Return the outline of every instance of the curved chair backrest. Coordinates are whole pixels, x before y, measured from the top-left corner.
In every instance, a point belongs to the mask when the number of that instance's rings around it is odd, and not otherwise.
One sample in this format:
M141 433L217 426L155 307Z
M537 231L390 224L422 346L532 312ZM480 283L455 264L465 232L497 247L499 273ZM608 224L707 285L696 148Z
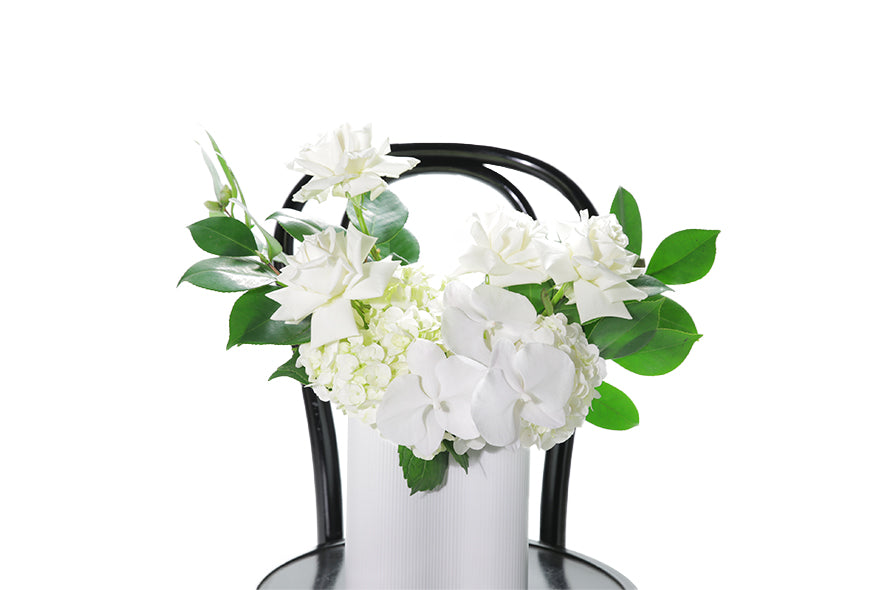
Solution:
M544 181L562 194L578 211L587 210L591 216L599 214L581 189L569 178L557 169L537 159L515 152L487 146L447 143L392 144L391 155L419 158L419 165L392 181L427 173L450 173L466 176L485 183L500 193L514 208L535 218L535 213L522 192L500 174L485 165L492 165L527 173ZM312 453L318 522L318 546L343 540L342 491L335 428L330 404L319 400L310 387L303 388ZM574 436L546 452L541 499L539 540L546 545L563 547L565 543L565 528L569 477ZM283 207L301 210L304 204L292 201L292 197L311 177L305 175L292 190ZM275 234L287 253L292 253L293 239L279 227Z

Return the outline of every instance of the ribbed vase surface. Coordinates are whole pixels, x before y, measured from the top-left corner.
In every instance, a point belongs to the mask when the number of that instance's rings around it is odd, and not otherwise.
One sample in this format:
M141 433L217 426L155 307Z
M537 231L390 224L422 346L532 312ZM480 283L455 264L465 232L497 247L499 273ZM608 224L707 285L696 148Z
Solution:
M351 589L464 589L527 588L529 450L486 449L471 453L469 473L450 461L445 484L440 489L411 495L398 462L397 446L379 437L378 433L358 420L349 418L349 426L345 569L346 586Z

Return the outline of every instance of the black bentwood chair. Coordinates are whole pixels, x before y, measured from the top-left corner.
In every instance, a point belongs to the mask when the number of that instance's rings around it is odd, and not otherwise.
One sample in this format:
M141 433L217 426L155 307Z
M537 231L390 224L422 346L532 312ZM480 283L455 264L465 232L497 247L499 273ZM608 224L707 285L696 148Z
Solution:
M310 388L303 388L312 453L316 496L318 545L314 550L295 558L274 570L259 585L259 590L302 588L344 588L345 543L343 536L343 504L338 452L331 406L319 400ZM634 585L620 573L597 561L565 549L565 533L568 487L574 436L567 441L546 452L541 499L539 540L530 542L528 585L530 589L547 588L635 589ZM584 193L572 180L555 168L534 158L507 150L479 145L435 143L392 144L392 155L418 157L420 164L400 177L431 173L448 173L461 175L481 181L499 192L514 208L535 218L535 213L523 193L503 176L485 165L502 167L526 173L544 181L557 190L579 211L586 209L593 215L599 214ZM311 178L306 176L293 188L283 207L301 210L304 204L293 202L291 197ZM275 234L287 253L292 253L293 239L278 227Z

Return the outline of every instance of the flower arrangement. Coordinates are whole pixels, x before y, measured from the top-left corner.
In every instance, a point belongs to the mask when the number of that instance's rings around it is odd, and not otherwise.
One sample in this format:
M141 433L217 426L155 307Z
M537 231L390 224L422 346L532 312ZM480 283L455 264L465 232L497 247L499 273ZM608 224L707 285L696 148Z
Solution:
M578 222L545 225L511 209L476 213L471 217L471 241L452 277L435 277L417 265L420 245L405 227L409 212L382 178L395 178L418 164L417 159L391 156L388 140L374 147L370 126L357 130L344 125L301 152L290 167L312 177L293 198L300 202L343 197L351 226L346 229L285 208L269 217L300 243L290 256L248 209L241 187L213 138L201 149L213 179L215 199L205 203L210 216L188 227L198 247L216 256L194 264L179 281L221 292L244 292L233 305L229 320L229 347L244 344L289 345L293 356L269 377L289 376L313 388L318 397L373 427L380 435L398 445L401 468L412 493L439 488L452 459L467 471L471 454L487 446L550 448L568 439L582 423L623 431L638 424L638 412L629 397L605 381L607 360L641 375L661 375L679 366L700 336L688 312L664 294L673 286L703 278L713 265L718 231L692 229L674 233L661 242L647 264L641 257L641 217L634 197L622 187L614 197L609 215L591 217L583 211Z

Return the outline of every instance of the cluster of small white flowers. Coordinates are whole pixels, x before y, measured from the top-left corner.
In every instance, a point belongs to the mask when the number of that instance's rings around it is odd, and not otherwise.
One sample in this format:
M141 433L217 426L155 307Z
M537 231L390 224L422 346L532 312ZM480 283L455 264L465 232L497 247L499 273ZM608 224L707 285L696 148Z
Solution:
M308 343L301 345L298 365L305 368L317 396L324 401L330 401L346 414L356 416L368 425L375 426L377 408L389 384L395 377L409 373L406 361L406 350L416 338L438 341L440 336L440 292L430 285L430 277L417 268L401 266L395 273L382 297L370 301L371 306L364 316L368 327L359 329L359 335L316 347Z
M575 384L566 408L566 425L551 429L523 421L519 444L525 446L537 445L541 450L546 450L568 439L576 428L584 424L586 415L590 412L592 399L600 397L596 389L604 380L606 373L605 360L600 357L598 347L588 342L580 325L568 323L566 318L562 313L551 316L539 316L536 329L523 338L523 342L538 342L551 345L566 353L575 365Z

